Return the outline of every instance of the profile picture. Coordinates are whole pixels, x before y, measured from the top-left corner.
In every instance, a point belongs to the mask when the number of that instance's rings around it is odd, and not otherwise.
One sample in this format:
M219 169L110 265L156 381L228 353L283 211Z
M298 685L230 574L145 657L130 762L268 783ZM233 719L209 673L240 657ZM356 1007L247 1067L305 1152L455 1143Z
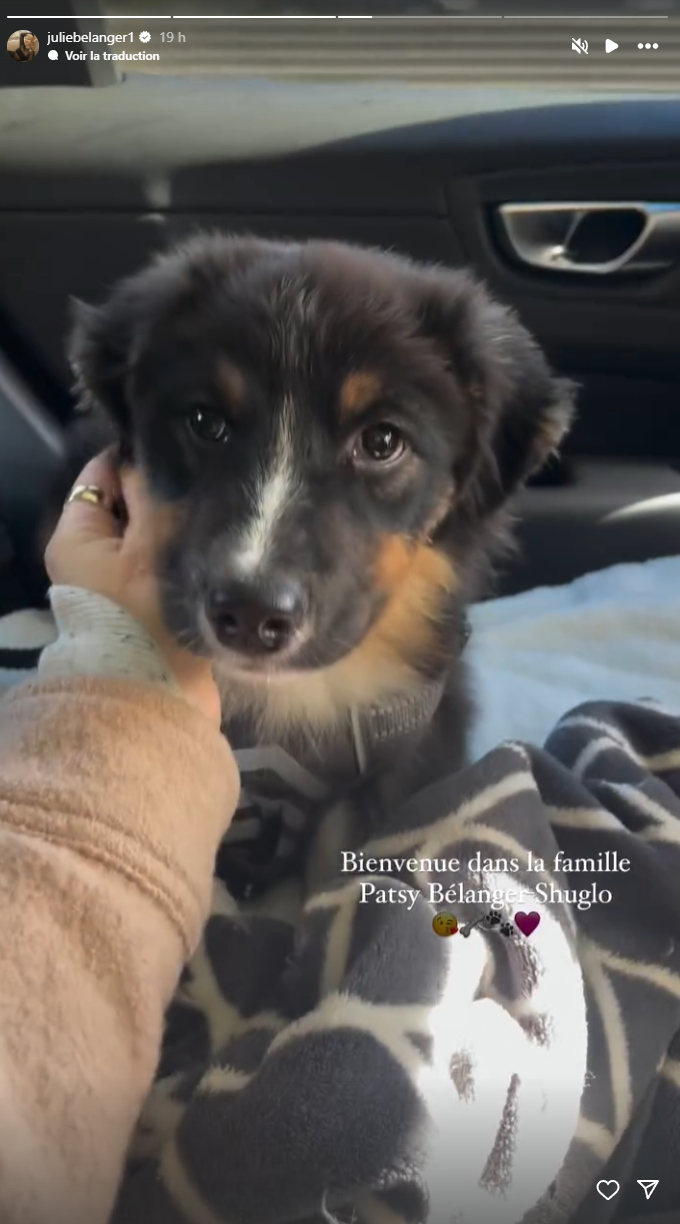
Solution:
M10 35L7 44L7 49L11 58L19 62L27 62L35 58L39 49L39 41L36 35L28 30L18 30Z

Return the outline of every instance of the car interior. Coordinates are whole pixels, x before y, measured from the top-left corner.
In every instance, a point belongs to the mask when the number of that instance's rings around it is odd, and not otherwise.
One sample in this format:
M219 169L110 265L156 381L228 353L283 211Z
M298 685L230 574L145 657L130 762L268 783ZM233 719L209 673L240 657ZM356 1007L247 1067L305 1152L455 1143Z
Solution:
M418 70L393 32L394 73L410 62L413 77L400 86L387 76L389 42L376 80L366 59L365 76L343 81L342 68L370 23L355 21L341 51L328 48L330 23L288 22L263 35L266 23L241 21L236 46L229 21L228 56L180 76L178 42L166 74L135 71L107 83L85 78L82 63L5 64L1 81L0 374L0 516L5 542L4 607L37 598L41 579L28 564L26 547L73 407L64 348L70 295L97 302L115 279L134 270L155 251L201 226L296 238L323 236L394 249L420 260L472 267L533 331L557 369L579 383L578 419L561 457L539 474L517 505L522 551L502 575L498 594L558 583L612 565L675 553L680 525L680 421L676 409L680 351L676 340L680 299L680 99L672 96L670 71L635 45L639 22L618 12L601 22L581 21L590 34L590 59L570 49L572 22L465 21L466 54L461 53L458 21L448 25L459 42L438 48L439 68ZM676 57L680 52L680 14L643 22ZM520 88L506 86L497 58L506 55L513 76L523 53L525 81ZM636 94L620 94L630 63L646 67L628 75ZM202 24L204 42L213 46L215 21ZM604 34L620 45L609 58L604 52ZM101 27L121 28L121 21L103 13ZM316 77L307 78L315 53L322 61ZM32 22L41 39L54 23ZM457 84L446 88L447 55ZM488 55L489 89L479 89ZM432 19L422 21L432 43ZM259 35L261 62L254 76Z
M328 237L397 251L420 261L471 268L537 337L555 370L578 383L577 419L561 452L534 476L515 504L519 549L501 568L493 595L498 599L568 584L615 567L677 557L680 547L680 2L551 4L384 0L342 5L207 4L169 17L166 6L88 0L85 17L75 4L60 4L60 17L6 17L5 39L23 27L36 33L41 49L32 64L4 57L0 78L0 616L44 604L47 582L33 545L45 499L63 454L65 430L73 418L72 375L65 356L70 297L98 303L113 284L174 242L201 228L296 239ZM72 60L64 34L130 32L123 50L157 58Z

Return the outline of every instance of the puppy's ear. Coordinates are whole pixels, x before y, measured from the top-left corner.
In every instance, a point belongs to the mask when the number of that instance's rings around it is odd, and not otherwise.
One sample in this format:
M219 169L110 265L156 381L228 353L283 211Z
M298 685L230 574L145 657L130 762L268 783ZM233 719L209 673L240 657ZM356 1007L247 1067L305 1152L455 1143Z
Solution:
M494 301L484 288L465 272L426 272L417 289L421 332L436 343L465 397L467 437L454 471L456 506L476 518L486 518L501 506L520 486L557 449L573 418L576 387L567 380L554 378L542 351L511 310Z
M72 297L70 304L71 326L68 350L68 357L75 380L76 408L79 413L100 415L105 413L121 440L128 437L130 425L129 409L126 397L126 384L130 362L131 333L127 320L111 313L107 307L97 308Z

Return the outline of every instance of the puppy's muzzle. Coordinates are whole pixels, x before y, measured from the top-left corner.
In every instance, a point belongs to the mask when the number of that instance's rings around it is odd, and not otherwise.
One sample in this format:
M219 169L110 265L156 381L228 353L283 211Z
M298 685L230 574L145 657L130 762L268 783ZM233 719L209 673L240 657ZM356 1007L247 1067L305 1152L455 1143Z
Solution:
M207 619L219 643L232 651L252 657L276 654L289 648L305 622L307 607L303 589L300 583L289 577L260 582L243 582L233 581L213 589L207 596L205 607Z

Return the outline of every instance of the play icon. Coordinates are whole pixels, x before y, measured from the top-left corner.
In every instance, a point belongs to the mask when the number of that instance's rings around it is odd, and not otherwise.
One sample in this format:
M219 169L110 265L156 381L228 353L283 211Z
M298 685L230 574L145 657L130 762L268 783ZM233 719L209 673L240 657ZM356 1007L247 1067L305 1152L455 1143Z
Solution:
M638 1183L643 1190L647 1201L650 1199L652 1193L659 1183L658 1179L656 1180L638 1179Z
M618 49L619 45L618 43L610 39L606 39L605 44L605 50L607 54L608 54Z

